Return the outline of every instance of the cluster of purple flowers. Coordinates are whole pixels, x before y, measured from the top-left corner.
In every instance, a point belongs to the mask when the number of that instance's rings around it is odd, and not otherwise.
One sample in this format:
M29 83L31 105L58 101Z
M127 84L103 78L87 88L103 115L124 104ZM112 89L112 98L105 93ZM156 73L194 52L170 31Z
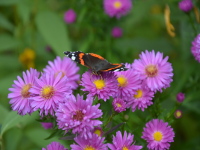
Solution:
M91 77L91 72L89 71L83 74L81 81L81 85L83 86L83 91L87 91L89 96L96 96L100 99L103 99L105 101L112 97L114 98L113 102L113 106L116 112L121 112L127 109L125 108L131 108L133 112L137 109L144 111L144 109L153 104L152 100L156 92L169 87L172 80L173 75L172 71L173 71L171 63L167 62L168 57L163 58L163 54L159 52L155 53L155 51L147 51L147 50L140 55L140 59L135 60L132 64L126 64L126 68L130 68L126 71L116 72L106 72L101 74L101 76L93 75Z
M92 105L95 97L107 101L112 98L113 109L118 113L124 111L130 107L133 112L137 109L144 111L149 106L153 104L152 100L155 93L169 87L173 76L171 63L168 62L168 57L163 58L163 53L152 51L146 51L141 53L139 59L134 60L132 64L125 63L125 65L128 69L127 71L115 72L104 72L99 75L92 74L90 70L85 72L80 81L80 75L78 74L79 68L74 61L69 58L65 57L62 60L59 56L53 61L49 61L47 65L40 74L36 69L30 69L23 73L23 78L18 76L11 88L8 90L12 91L8 95L12 109L22 115L30 114L35 111L39 111L41 118L50 115L56 118L58 128L76 135L75 140L76 144L72 144L71 148L75 150L84 149L107 149L107 147L113 150L117 148L122 149L134 149L138 150L142 148L142 146L137 146L133 144L133 135L124 132L124 136L118 131L114 137L113 135L113 144L104 144L104 138L99 134L94 134L95 128L98 128L104 123L98 119L103 115L100 104ZM173 142L174 133L171 127L169 126L161 120L155 119L146 124L142 138L146 140L149 143L148 148L152 149L169 148L169 142ZM81 84L82 88L82 91L88 94L85 100L81 95L74 96L73 91L77 89ZM59 146L62 150L64 147L57 143L53 143L46 148L50 149L55 146Z
M122 135L121 131L117 131L115 137L113 134L112 143L104 143L105 138L94 133L87 133L86 136L82 137L81 135L76 136L74 139L75 143L70 145L71 149L74 150L107 150L108 148L112 150L139 150L143 148L143 146L137 145L135 145L134 137L135 136L125 131ZM161 120L157 119L152 119L154 120L149 121L144 128L142 135L142 138L146 140L148 143L147 147L152 150L169 149L170 145L169 143L174 141L173 139L175 135L173 129L166 123ZM55 149L62 150L67 150L62 145L56 142L53 142L47 146L47 149L42 148L44 149L42 150L51 150Z

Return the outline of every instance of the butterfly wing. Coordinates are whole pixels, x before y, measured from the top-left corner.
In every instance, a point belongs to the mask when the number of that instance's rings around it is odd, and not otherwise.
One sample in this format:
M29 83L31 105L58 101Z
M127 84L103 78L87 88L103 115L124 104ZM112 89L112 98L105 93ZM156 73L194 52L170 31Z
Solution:
M110 63L105 59L101 56L93 53L84 53L80 51L72 52L67 51L63 53L66 55L74 61L75 61L80 64L89 68L96 74L98 74L98 72L115 71L124 71L128 69L122 64L112 64Z
M80 51L70 52L71 51L67 51L63 53L65 54L65 55L70 58L74 61L80 64L85 66L85 62L83 58L85 54L86 53L84 53Z
M105 66L104 67L101 71L103 72L110 71L125 71L129 69L125 68L125 65L123 64L112 64L110 63Z

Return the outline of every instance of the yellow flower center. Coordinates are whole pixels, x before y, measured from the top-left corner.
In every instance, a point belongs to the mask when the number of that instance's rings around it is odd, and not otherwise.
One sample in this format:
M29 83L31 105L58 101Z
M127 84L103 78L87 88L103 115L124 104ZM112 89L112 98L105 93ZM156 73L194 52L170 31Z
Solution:
M77 114L73 115L73 119L75 120L82 121L84 117L84 115L82 111L80 110L76 111L76 113Z
M118 84L119 82L118 86L121 87L125 87L127 84L127 79L123 76L121 76L117 78Z
M118 9L122 7L122 3L120 1L116 1L115 3L114 1L114 8Z
M91 146L87 146L83 149L86 150L97 150Z
M159 141L158 142L162 140L163 136L161 132L160 131L156 131L153 135L155 141Z
M176 117L181 117L182 113L181 111L176 111Z
M137 90L137 94L134 95L134 98L140 98L144 95L143 94L142 90L138 89L140 90Z
M122 105L118 103L116 103L117 108L118 107L121 107Z
M157 67L154 65L148 65L147 67L146 65L145 71L147 76L150 77L155 77L157 75L158 71Z
M125 145L122 150L129 150Z
M92 83L94 83L97 89L103 89L105 87L105 83L104 80L100 79L98 80L96 80Z
M101 132L102 134L101 130L97 129L93 132L99 136L101 136Z
M50 99L54 94L55 91L53 87L51 86L47 86L43 87L43 88L41 92L41 96L46 99Z
M25 84L21 90L21 94L23 98L27 98L31 96L30 95L29 89L31 88L31 84L26 84L26 86Z

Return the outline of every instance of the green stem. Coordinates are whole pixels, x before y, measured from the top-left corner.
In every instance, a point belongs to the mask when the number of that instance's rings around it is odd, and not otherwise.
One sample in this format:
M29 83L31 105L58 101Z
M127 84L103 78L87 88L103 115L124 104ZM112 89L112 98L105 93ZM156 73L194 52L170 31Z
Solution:
M187 13L189 18L189 20L195 33L196 36L197 34L197 30L194 24L194 22L192 18L190 13Z
M108 119L107 121L103 126L104 129L112 119L116 114L117 114L114 110L111 115Z
M168 121L166 122L170 121L170 119L173 115L174 113L178 108L181 104L180 103L176 103L176 104L172 110L171 110L169 114L166 118L165 121Z

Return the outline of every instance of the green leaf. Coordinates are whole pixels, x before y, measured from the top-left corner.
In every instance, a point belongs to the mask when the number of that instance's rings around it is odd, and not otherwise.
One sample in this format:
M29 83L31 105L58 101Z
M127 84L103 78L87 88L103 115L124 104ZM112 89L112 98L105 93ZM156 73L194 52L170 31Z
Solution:
M0 0L0 5L12 5L18 2L20 0Z
M27 135L29 139L34 143L41 147L47 147L45 146L49 144L53 141L58 141L62 143L62 142L58 140L58 137L54 137L48 140L45 140L45 138L49 136L50 133L48 131L41 128L29 128L29 129L25 131L26 137Z
M0 37L0 44L1 42L0 47L0 51L2 51L14 48L18 46L19 45L19 41L10 35L8 34L1 34Z
M2 124L2 123L9 111L4 107L1 105L0 106L0 113L1 111L0 116L0 124Z
M10 31L13 31L14 27L6 18L4 15L0 14L0 26Z
M17 6L17 9L20 16L24 24L28 22L31 14L31 10L33 6L32 1L28 0L20 0Z
M47 11L45 12L41 12L37 14L36 19L36 24L40 32L48 44L49 45L54 49L57 55L62 56L64 51L68 51L71 50L70 45L69 39L67 35L67 31L64 23L58 15L52 12Z
M6 133L4 136L5 141L5 145L6 149L4 150L16 150L18 146L20 143L20 141L23 135L22 134L22 130L19 130L18 128L14 128L12 129L7 132ZM10 144L10 140L12 139L12 144Z
M11 113L10 111L4 120L2 124L1 135L2 136L5 132L11 128L17 126L18 124L19 128L21 124L19 123L26 122L26 120L30 118L30 116L26 115L28 116L22 116L18 115L15 111L11 111Z

